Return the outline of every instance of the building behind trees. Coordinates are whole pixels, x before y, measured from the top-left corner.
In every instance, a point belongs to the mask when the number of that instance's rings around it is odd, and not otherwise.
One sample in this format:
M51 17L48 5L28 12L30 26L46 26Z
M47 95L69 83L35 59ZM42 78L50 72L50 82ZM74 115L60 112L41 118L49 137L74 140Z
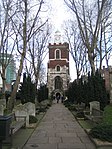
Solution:
M12 81L16 80L16 64L13 56L12 54L11 59L9 54L8 54L4 56L4 63L8 64L6 68L5 78L6 82L5 90L11 91ZM3 86L2 80L2 78L0 75L0 86L1 90ZM0 62L0 71L2 71L2 65ZM2 56L0 56L0 61L3 61ZM10 58L10 60L8 59ZM9 60L9 63L8 61Z

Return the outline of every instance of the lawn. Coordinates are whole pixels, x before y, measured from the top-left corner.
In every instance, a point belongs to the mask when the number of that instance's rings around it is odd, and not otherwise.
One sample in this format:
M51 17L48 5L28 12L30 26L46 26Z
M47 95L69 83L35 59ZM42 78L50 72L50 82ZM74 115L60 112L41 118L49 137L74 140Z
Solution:
M97 125L95 124L89 120L78 120L79 124L85 129L90 129L94 127L95 126Z

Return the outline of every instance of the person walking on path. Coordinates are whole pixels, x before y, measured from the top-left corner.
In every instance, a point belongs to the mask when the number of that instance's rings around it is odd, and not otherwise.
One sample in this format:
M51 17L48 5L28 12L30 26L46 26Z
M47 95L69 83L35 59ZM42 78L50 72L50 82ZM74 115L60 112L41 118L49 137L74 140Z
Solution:
M64 96L61 97L61 101L63 104L64 100Z
M40 149L96 149L96 148L89 138L85 131L83 129L79 124L71 113L64 105L60 103L58 104L54 103L48 110L44 117L40 123L36 128L32 135L27 142L23 148L24 149L35 149L33 148Z
M60 98L59 94L56 98L57 98L57 103L59 103Z

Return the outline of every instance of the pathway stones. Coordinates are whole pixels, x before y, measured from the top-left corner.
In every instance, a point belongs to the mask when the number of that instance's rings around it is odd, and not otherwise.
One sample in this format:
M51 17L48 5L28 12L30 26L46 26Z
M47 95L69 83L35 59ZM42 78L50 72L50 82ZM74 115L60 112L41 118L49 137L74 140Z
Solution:
M23 148L24 149L96 149L96 148L89 138L88 136L79 124L71 113L63 104L59 103L54 103L47 112L43 119L30 138L26 144Z

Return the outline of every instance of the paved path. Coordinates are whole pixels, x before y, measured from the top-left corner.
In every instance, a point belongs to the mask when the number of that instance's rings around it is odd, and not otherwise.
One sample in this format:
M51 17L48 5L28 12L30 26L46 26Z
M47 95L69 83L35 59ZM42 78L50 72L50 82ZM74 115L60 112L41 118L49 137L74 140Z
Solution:
M95 147L93 143L90 140L85 132L78 123L75 119L73 115L71 113L63 104L60 103L56 104L57 103L53 104L47 112L43 119L30 138L27 143L23 148L24 149L95 149Z

